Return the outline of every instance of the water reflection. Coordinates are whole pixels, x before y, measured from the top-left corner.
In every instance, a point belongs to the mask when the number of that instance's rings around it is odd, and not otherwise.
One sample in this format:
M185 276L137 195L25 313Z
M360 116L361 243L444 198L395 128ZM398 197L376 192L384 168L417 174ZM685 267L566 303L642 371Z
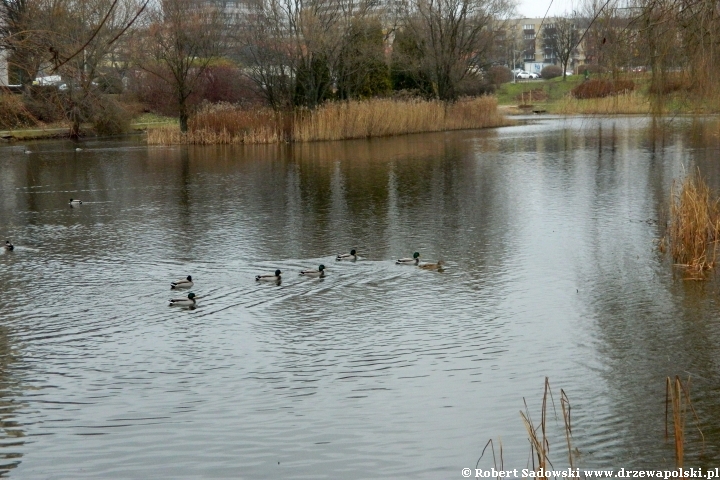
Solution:
M663 441L664 377L692 374L694 398L708 444L706 457L697 458L695 444L689 446L691 461L706 467L718 462L717 391L717 283L684 283L653 244L662 235L671 181L696 166L718 187L718 123L715 119L545 118L530 124L491 131L443 133L374 140L243 147L148 148L138 139L113 142L90 141L80 156L65 142L46 142L33 156L0 155L0 238L8 237L19 247L13 256L0 254L0 286L13 296L13 308L2 311L8 342L23 345L23 356L34 360L22 372L23 381L43 386L31 396L8 395L28 406L14 412L31 442L12 450L26 455L16 472L27 478L57 476L312 478L445 478L474 463L488 438L502 436L506 466L523 469L527 460L525 432L517 413L526 397L531 408L538 406L545 375L570 395L582 467L669 467L673 458ZM192 274L198 309L167 308L169 282ZM445 260L443 272L393 265L416 250L424 261ZM283 271L281 285L256 283L255 274ZM324 279L302 279L299 270L327 266ZM354 249L361 255L357 262L335 262L335 254ZM67 209L69 197L83 198L82 208Z

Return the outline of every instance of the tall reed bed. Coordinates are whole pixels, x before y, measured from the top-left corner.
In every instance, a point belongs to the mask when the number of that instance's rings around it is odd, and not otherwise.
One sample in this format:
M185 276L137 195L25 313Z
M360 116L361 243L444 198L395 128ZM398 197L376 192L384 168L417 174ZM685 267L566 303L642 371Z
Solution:
M578 99L568 96L559 102L553 113L566 114L600 114L604 115L621 114L647 114L651 112L651 105L649 99L639 93L633 91L628 93L598 98L582 99Z
M427 132L494 127L508 124L507 120L497 111L497 100L493 97L478 97L450 103L436 101L376 99L365 101L329 102L313 110L303 109L291 112L276 112L266 108L251 110L230 105L214 105L205 108L192 117L186 135L173 126L148 131L148 143L153 144L222 144L300 142L365 138Z
M667 236L661 243L663 250L667 240L673 261L678 265L686 268L692 279L703 278L702 273L715 267L717 254L717 243L720 238L720 199L712 195L709 187L698 172L687 176L681 184L674 182L671 191L668 231Z

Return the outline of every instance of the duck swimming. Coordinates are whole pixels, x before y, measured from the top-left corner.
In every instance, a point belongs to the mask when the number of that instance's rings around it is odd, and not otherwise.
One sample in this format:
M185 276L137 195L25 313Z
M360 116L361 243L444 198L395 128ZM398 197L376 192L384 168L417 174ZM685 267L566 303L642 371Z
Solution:
M169 300L169 306L195 306L197 302L196 300L196 296L193 292L189 292L186 298L177 298Z
M444 261L439 261L435 263L427 262L418 264L418 267L422 269L431 270L441 270L443 265L445 264Z
M269 274L265 275L257 275L255 278L256 281L265 281L278 282L278 284L281 280L281 273L282 273L278 268L273 275Z
M347 260L349 261L353 261L357 260L356 250L352 249L349 254L339 254L336 256L336 260L339 261Z
M184 279L180 279L176 281L171 283L171 289L191 288L194 284L191 276L188 276Z
M318 269L312 269L304 270L299 273L299 275L307 277L318 278L324 278L325 274L324 270L326 266L322 265L319 265Z
M7 240L6 241L4 247L4 249L10 251L14 250L14 245Z
M401 265L417 265L419 264L419 260L420 254L417 252L415 252L412 258L405 258L399 259L394 263Z
M69 204L72 205L78 205L84 203L81 200L77 199L70 198Z

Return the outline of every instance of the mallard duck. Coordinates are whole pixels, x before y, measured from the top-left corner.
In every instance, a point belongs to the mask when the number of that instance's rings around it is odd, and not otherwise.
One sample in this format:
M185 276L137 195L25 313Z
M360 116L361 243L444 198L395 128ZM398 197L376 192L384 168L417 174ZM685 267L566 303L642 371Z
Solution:
M191 288L194 284L191 276L188 276L184 279L180 279L176 281L171 283L171 289L176 289Z
M70 198L69 204L72 205L78 205L84 203L81 200L77 199Z
M299 273L299 275L309 277L318 278L322 278L326 275L324 271L325 267L324 265L319 265L318 269L312 269L304 270Z
M275 271L274 275L269 274L267 275L257 275L255 278L256 281L261 281L280 282L281 280L281 273L282 273L279 269Z
M199 298L193 292L189 292L186 298L180 298L170 299L169 302L170 306L195 306L197 302L196 298Z
M4 247L4 249L10 251L14 250L14 245L7 240L6 241Z
M412 258L402 258L397 260L395 264L404 265L417 265L419 264L419 260L420 254L417 252L415 252Z
M440 270L444 264L444 261L439 261L435 263L428 262L424 263L419 263L418 266L419 268L429 270Z
M336 257L336 261L340 261L344 260L353 261L357 260L356 250L352 249L349 254L338 254Z

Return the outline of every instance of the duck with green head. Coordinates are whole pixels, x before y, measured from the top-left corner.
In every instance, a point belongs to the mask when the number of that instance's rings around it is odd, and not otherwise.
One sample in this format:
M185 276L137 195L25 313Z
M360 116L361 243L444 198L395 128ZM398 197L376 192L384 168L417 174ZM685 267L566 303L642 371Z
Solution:
M322 265L319 265L318 269L312 269L304 270L299 273L299 275L312 278L324 278L325 274L325 266L321 264Z
M412 258L405 258L397 259L396 264L401 265L417 265L419 264L419 260L420 254L417 252L415 252Z
M197 298L193 292L189 292L186 298L177 298L169 300L169 306L189 306L193 307L196 305L198 296Z
M264 281L280 283L281 281L281 274L282 272L278 269L277 269L274 274L258 275L255 278L256 281Z

